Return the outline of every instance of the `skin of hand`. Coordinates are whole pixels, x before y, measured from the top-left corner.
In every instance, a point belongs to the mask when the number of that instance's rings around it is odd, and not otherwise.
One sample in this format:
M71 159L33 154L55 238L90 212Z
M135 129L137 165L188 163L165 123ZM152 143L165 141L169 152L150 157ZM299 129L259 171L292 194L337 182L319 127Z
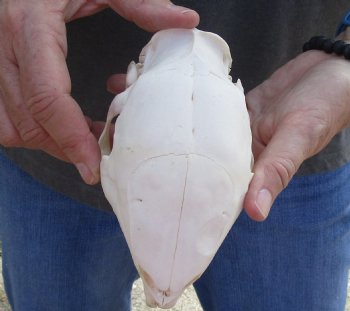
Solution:
M251 119L251 125L253 137L253 153L255 157L254 175L245 198L244 206L247 213L252 219L259 221L265 220L276 197L287 185L304 160L314 155L323 149L337 133L350 125L350 62L338 56L330 55L320 51L310 51L303 53L280 68L268 79L247 94L246 99Z
M196 27L199 22L199 16L195 11L174 5L168 0L18 0L2 0L0 4L0 131L0 144L6 147L21 147L42 150L55 157L74 164L87 184L93 184L99 181L100 150L96 138L93 133L95 127L93 122L84 116L79 106L70 95L71 83L66 63L67 45L65 24L74 19L90 15L109 7L128 20L149 32L172 27L191 28Z

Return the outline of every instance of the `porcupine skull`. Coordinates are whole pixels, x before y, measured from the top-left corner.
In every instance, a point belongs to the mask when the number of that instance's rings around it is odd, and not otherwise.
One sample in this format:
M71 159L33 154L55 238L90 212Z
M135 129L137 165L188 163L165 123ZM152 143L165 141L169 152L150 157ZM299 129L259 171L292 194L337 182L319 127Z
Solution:
M101 179L104 192L118 219L132 255L134 263L143 281L147 305L168 308L173 306L186 287L199 278L211 261L242 209L242 202L252 176L251 169L251 133L243 89L240 82L232 83L229 73L232 62L228 45L217 35L195 29L171 29L157 32L142 51L137 65L133 61L129 66L127 76L127 89L113 100L108 113L106 125L99 141L102 153ZM109 134L112 119L118 115L111 149Z

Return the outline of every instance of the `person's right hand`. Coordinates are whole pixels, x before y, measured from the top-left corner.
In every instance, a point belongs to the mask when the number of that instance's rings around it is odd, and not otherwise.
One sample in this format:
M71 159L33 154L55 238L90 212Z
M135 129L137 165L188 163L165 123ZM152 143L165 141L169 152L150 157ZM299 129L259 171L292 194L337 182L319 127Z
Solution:
M67 51L65 23L77 18L93 14L107 7L111 7L122 16L146 30L151 31L174 27L189 28L195 27L199 21L198 14L191 10L173 5L167 0L97 0L93 1L71 0L2 0L0 6L0 144L6 147L22 147L42 150L59 159L73 163L77 168L86 183L93 184L99 181L99 174L100 152L97 141L90 128L79 106L70 95L71 89L71 83L65 60Z

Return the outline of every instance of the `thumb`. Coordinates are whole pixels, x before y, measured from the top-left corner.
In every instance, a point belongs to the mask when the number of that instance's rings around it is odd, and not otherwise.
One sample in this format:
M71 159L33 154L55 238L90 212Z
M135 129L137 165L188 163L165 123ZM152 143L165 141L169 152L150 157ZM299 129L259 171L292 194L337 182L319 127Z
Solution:
M262 221L266 219L270 211L271 206L278 195L288 184L302 163L310 155L310 143L307 135L299 128L284 125L277 129L276 133L265 148L261 153L254 166L254 175L247 192L244 203L245 210L250 217L257 221Z
M199 15L195 11L179 6L175 5L168 0L146 0L142 1L138 0L129 0L127 1L113 0L108 1L109 6L115 10L119 14L128 20L133 22L140 27L149 31L156 31L168 28L193 28L197 26L199 22Z
M20 70L20 82L24 100L32 118L41 129L58 147L60 152L72 163L76 166L85 182L89 184L97 183L99 179L99 165L101 155L97 141L90 129L79 106L70 95L71 84L68 69L65 62L66 48L65 25L61 16L54 13L38 14L43 12L38 10L31 13L39 22L35 23L29 22L23 26L22 38L18 42L16 46L16 53ZM47 144L44 138L36 147L47 152Z

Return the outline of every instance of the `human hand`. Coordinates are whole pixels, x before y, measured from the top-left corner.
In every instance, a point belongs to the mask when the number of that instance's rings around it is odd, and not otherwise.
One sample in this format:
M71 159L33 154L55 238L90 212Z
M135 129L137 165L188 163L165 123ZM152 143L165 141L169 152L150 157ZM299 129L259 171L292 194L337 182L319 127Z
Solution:
M350 61L318 51L310 51L300 55L279 69L267 80L248 93L246 97L248 109L250 113L253 138L253 151L256 161L254 167L254 175L245 198L244 206L247 213L254 220L263 221L267 216L273 202L279 193L285 188L304 160L321 151L339 131L350 125Z
M167 0L147 0L143 1L135 0L97 0L93 1L69 0L58 1L52 0L2 0L0 6L0 144L6 147L22 147L42 150L57 158L72 163L76 166L85 182L91 184L98 182L99 175L100 152L97 140L92 131L93 126L92 122L85 118L79 106L70 95L71 89L71 83L65 60L67 52L67 46L65 28L65 23L76 18L93 14L107 7L111 7L122 16L146 30L153 31L173 27L191 28L197 26L199 18L197 12L173 5Z

